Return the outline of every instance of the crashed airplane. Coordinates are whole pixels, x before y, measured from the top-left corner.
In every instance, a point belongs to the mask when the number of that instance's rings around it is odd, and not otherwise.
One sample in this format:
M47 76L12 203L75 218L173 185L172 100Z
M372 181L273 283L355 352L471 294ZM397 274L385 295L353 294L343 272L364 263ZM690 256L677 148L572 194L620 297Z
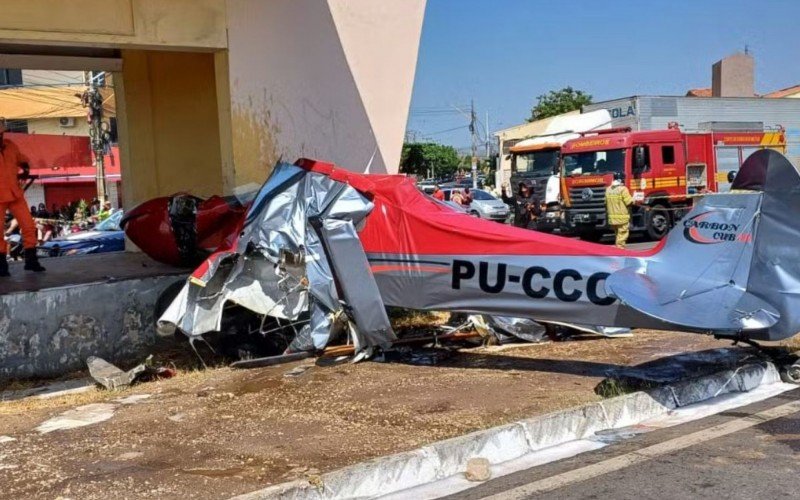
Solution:
M208 247L208 239L220 245L193 273L159 320L174 326L191 338L220 330L226 309L233 306L248 310L261 319L259 331L266 336L290 325L294 330L287 352L322 350L336 337L349 335L358 353L369 355L374 349L388 347L395 339L385 306L422 310L451 311L528 318L546 322L679 330L745 341L785 339L800 331L800 261L795 255L800 236L800 175L787 159L773 150L760 150L747 159L739 175L753 191L704 196L659 245L648 251L630 251L507 226L457 213L416 189L413 179L397 175L358 174L322 162L303 159L294 164L279 163L247 209L230 201L227 212L217 199L210 214L199 201L171 215L186 196L149 201L126 214L124 227L131 240L143 249L175 246L176 250L167 252L173 260Z

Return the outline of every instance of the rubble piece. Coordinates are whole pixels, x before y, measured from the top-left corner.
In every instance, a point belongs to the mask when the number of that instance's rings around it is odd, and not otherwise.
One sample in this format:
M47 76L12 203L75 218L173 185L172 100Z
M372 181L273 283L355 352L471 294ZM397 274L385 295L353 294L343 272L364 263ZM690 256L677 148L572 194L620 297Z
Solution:
M546 341L547 330L545 326L529 318L520 318L504 316L490 315L471 315L467 318L467 322L479 332L485 338L490 337L495 339L498 344L504 344L521 341L537 343Z
M489 459L477 457L479 458L472 458L468 460L465 473L465 478L470 481L477 482L481 482L489 480L492 477Z
M40 424L36 429L39 433L44 434L59 430L63 430L87 426L109 420L114 414L118 406L110 403L97 403L80 406L65 412Z
M284 377L291 378L298 377L304 373L314 365L304 365L302 366L298 366L289 371L284 374Z
M16 441L16 438L10 437L12 436L0 435L0 444Z
M92 356L87 359L87 364L91 377L99 384L109 390L116 390L125 388L131 385L138 375L145 371L145 365L141 364L128 371L124 371L99 357Z
M135 382L151 380L161 378L171 378L177 374L176 369L165 367L157 367L152 364L152 356L148 356L144 363L140 364L128 371L124 371L99 357L91 356L86 360L91 377L100 385L109 390L116 390L123 389L131 385Z
M138 404L150 398L152 394L137 394L131 395L126 397L113 400L115 402L124 405L129 405Z
M374 358L374 361L381 362L389 362L425 366L432 366L440 364L443 361L452 357L453 351L441 348L412 348L408 346L398 346L382 351L379 355Z
M273 366L309 358L312 354L309 352L296 352L294 353L284 354L276 356L272 356L260 358L236 361L230 365L233 368L245 369L262 367Z

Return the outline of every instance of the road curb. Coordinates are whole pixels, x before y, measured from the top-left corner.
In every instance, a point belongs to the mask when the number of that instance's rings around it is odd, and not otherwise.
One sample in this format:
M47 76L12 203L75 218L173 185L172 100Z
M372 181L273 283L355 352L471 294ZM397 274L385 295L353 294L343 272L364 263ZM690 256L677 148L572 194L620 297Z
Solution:
M701 402L727 393L746 392L759 386L780 382L780 375L775 365L769 362L760 362L644 391L637 392L574 408L543 415L437 442L418 449L378 458L324 474L312 482L305 479L280 484L235 497L235 500L340 499L377 497L420 486L464 472L468 458L485 457L492 464L502 463L549 447L593 436L596 432L627 427L664 414L673 409Z

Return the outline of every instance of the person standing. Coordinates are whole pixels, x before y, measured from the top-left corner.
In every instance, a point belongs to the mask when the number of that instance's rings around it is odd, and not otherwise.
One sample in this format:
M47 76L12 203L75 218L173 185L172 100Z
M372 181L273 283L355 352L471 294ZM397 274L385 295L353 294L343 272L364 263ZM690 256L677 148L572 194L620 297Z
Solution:
M540 199L536 196L535 191L536 184L535 180L525 180L518 183L518 192L515 194L509 194L505 185L503 188L501 194L503 202L511 206L514 212L514 219L513 224L518 227L536 230L536 221L541 214L541 204Z
M433 198L440 201L444 201L445 197L444 198L444 193L441 189L439 185L435 185L434 190L432 194Z
M20 151L14 142L6 138L4 134L8 128L4 119L0 118L0 213L5 214L7 210L11 212L18 224L22 238L25 262L24 269L36 272L46 271L40 264L36 255L37 229L19 181L19 172L21 168L25 171L29 168L27 159ZM7 257L8 245L5 239L0 239L0 277L9 276Z
M619 248L625 248L626 243L629 236L630 213L629 210L633 202L630 192L625 185L621 182L622 175L616 172L611 185L606 189L605 200L608 223L614 231L615 235L615 245Z
M473 200L473 196L470 191L470 187L465 187L465 188L462 195L462 204L465 208L469 207Z
M458 206L462 206L463 204L463 197L459 189L453 189L451 192L450 201L458 205Z

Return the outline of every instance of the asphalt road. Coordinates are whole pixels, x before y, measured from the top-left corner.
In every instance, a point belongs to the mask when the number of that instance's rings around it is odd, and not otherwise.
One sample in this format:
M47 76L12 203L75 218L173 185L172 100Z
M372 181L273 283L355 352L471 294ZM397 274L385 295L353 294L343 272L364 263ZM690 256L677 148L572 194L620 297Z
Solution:
M685 424L637 436L599 450L495 479L447 498L468 499L649 499L722 498L726 499L781 498L800 498L800 388L764 401Z

